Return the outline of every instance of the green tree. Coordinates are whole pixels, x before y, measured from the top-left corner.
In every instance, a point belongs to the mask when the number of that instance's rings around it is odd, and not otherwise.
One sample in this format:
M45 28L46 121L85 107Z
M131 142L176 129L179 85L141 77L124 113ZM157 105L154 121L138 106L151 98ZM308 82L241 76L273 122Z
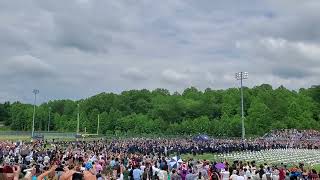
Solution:
M97 126L97 116L100 112L100 132L106 134L119 134L128 133L133 135L154 134L188 134L206 133L217 136L241 136L241 103L240 92L238 88L231 88L224 90L213 90L208 88L203 92L194 87L191 87L184 90L182 94L175 92L171 94L168 90L159 88L151 91L145 89L125 91L119 94L109 93L101 93L91 97L75 101L71 100L56 100L47 102L36 107L35 128L42 131L47 130L49 106L51 109L51 130L63 132L75 132L77 125L78 103L80 106L80 132L84 132L86 127L88 133L95 133ZM244 87L244 100L245 124L247 135L261 135L267 132L271 129L294 128L303 129L320 129L320 86L316 85L309 88L302 88L298 92L289 90L282 86L274 89L271 85L264 84L251 88ZM0 123L10 127L14 130L30 131L32 123L33 105L16 102L12 103L6 102L0 105Z
M248 110L248 115L246 119L245 120L245 124L246 132L251 135L255 135L256 134L261 135L270 130L272 126L271 126L273 122L272 120L271 113L270 109L259 99L254 99L251 104L249 109Z

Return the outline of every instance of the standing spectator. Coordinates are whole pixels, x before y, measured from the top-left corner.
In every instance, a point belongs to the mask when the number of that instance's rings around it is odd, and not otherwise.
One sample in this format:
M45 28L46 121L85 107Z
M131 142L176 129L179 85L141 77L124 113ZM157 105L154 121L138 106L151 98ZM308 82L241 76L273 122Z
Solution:
M186 176L186 180L194 180L197 176L197 174L193 174L191 169L189 169L189 172Z
M230 176L230 172L224 169L221 169L221 179L224 180L229 180Z
M142 172L138 167L138 165L136 165L134 166L133 175L133 180L141 180Z
M245 180L244 176L240 175L240 172L238 170L236 176L237 174L236 179L237 180Z
M314 169L312 169L310 174L309 175L309 179L314 180L318 180L319 179L319 175L318 175L316 170Z
M237 174L237 170L233 170L232 173L231 177L230 175L230 180L237 180L238 175Z
M272 174L272 179L274 180L278 180L281 178L279 176L280 172L278 168L276 167L274 167Z
M279 170L279 180L285 180L286 174L286 172L284 168L282 166Z
M171 180L181 180L181 176L179 175L175 169L172 170Z

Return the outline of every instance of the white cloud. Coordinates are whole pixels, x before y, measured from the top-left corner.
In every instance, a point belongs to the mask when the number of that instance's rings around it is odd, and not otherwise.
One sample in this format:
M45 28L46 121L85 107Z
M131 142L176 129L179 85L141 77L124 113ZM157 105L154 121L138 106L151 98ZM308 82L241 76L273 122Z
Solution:
M166 70L162 71L161 76L162 74L162 80L168 83L172 83L176 85L183 84L181 85L188 84L188 75L171 69L164 69Z

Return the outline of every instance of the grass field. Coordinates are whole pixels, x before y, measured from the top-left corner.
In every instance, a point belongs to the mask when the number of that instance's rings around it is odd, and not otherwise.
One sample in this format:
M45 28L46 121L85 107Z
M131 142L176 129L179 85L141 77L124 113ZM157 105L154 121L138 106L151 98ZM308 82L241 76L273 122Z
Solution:
M316 165L315 164L312 168L316 169L318 173L319 171L320 173L320 164Z
M18 140L27 141L31 141L31 137L30 136L14 135L10 135L2 136L1 134L0 139L0 141L7 141L5 140L14 141L20 141ZM58 137L46 137L44 138L50 140L54 138L54 139L67 140L73 140L76 138L70 138L64 137L66 138Z
M215 161L217 160L215 156L213 155L215 154L206 153L202 155L197 155L195 156L191 154L185 154L181 155L181 158L184 160L188 160L192 159L197 160L204 160Z
M8 136L0 136L0 141L6 141L7 140L12 141L16 141L21 140L26 141L31 140L31 138L26 136L20 136L10 135Z

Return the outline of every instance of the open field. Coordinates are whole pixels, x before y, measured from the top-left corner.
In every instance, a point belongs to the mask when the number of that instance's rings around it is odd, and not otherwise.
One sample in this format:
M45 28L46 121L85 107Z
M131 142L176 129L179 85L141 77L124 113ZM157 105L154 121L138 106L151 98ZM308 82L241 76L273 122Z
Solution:
M25 135L0 135L0 141L10 140L11 141L20 141L18 140L27 141L31 141L31 136ZM66 140L72 140L76 139L74 137L70 137L56 136L45 136L44 138L49 141L53 139Z
M184 160L191 160L189 159L202 160L217 161L217 159L215 155L216 154L205 153L201 155L195 155L195 156L191 154L185 154L181 155L181 158Z
M319 171L320 173L320 164L318 164L311 167L315 169L316 169L318 173Z
M23 136L15 135L17 136L13 135L9 135L7 136L0 136L0 141L4 141L8 140L13 141L23 140L24 141L31 140L31 138L27 136Z

